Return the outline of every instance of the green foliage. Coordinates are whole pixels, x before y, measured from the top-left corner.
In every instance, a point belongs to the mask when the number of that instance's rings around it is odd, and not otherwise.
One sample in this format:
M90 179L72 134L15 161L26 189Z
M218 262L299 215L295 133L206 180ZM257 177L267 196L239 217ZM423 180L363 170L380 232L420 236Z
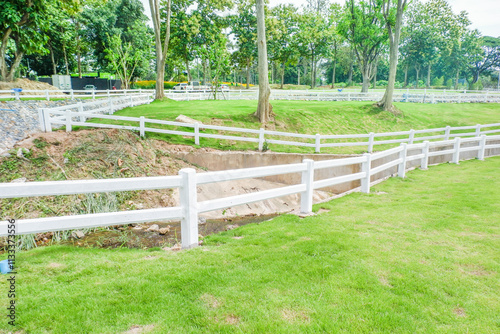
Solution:
M435 77L432 81L431 85L433 86L437 86L439 87L444 85L444 76L440 76L442 77Z

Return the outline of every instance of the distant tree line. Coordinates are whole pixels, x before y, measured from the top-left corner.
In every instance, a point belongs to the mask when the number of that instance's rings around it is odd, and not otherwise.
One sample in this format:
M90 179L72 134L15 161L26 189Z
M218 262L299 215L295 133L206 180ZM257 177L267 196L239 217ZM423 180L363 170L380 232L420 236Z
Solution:
M158 70L156 41L164 42L168 36L163 81L185 81L198 80L206 82L224 81L239 82L247 86L258 83L257 62L258 57L256 3L252 0L187 0L149 1L158 6L157 19L158 38L155 37L155 26L150 27L141 2L137 0L38 0L20 0L5 3L0 9L0 76L3 81L10 81L19 76L63 74L82 74L88 72L111 72L121 79L125 88L137 80L155 80ZM307 4L299 8L291 4L265 8L265 20L269 69L269 82L283 87L287 84L310 86L328 85L332 88L361 84L361 91L367 91L370 87L387 85L390 70L391 28L396 23L397 1L377 0L347 0L343 6L327 0L308 0ZM395 83L395 87L419 87L480 88L491 83L497 77L500 66L500 37L482 36L479 31L470 28L471 23L466 12L454 13L446 0L430 0L424 3L420 1L410 1L403 14ZM466 79L467 87L461 79Z

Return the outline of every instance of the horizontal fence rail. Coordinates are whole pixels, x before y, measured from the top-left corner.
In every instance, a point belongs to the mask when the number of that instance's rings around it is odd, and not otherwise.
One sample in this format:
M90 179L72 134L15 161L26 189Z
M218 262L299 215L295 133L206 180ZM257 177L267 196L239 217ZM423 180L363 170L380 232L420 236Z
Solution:
M393 97L393 102L428 103L500 103L500 92L492 91L481 91L427 90L395 90ZM19 92L12 90L0 90L0 99L44 99L48 101L52 99L63 99L90 98L95 99L114 96L126 96L132 94L148 94L153 95L156 91L149 89L129 89L127 90L23 90ZM350 89L326 90L322 91L310 90L279 90L273 89L270 98L274 100L333 101L380 101L384 94L384 90L375 90L365 93ZM235 89L214 91L193 89L194 90L165 90L165 96L170 99L181 101L217 99L232 100L258 100L258 90Z
M262 151L265 143L270 144L314 148L316 153L320 153L322 148L365 146L370 154L376 145L385 145L405 143L412 144L432 140L447 140L457 137L478 137L482 135L493 135L500 134L500 123L490 124L479 124L472 126L453 127L449 126L439 128L382 133L330 135L289 133L262 129L250 129L211 125L199 123L194 124L137 117L111 115L117 110L122 108L151 102L152 98L148 95L129 95L128 97L110 98L85 104L86 108L95 105L95 109L83 111L83 103L53 108L39 109L39 117L42 131L50 132L54 126L64 126L67 132L71 132L73 126L77 126L124 129L138 131L143 138L146 133L158 133L188 137L192 137L195 145L200 145L200 139L205 138L240 141L258 143L258 150ZM130 123L130 125L123 125L98 123L96 119L116 120ZM205 130L221 131L221 134L209 133ZM155 127L154 126L172 127L171 129ZM92 122L86 121L93 118ZM224 134L228 131L232 134Z
M25 234L74 229L176 219L181 219L181 236L183 249L198 246L198 214L202 213L294 194L300 194L300 212L305 213L312 213L313 190L353 181L360 183L360 192L369 193L371 184L376 181L394 175L405 178L405 173L409 166L418 166L423 169L427 169L432 157L440 157L442 162L447 161L458 164L460 160L474 158L482 160L487 156L500 155L500 136L491 136L481 135L480 137L464 138L456 137L452 139L436 142L427 141L417 144L402 143L397 147L375 153L367 153L358 157L321 161L306 159L301 163L212 172L197 173L194 169L188 168L180 170L178 176L125 178L98 180L53 181L0 184L0 198L10 198L46 196L156 189L179 189L179 206L162 208L56 217L52 217L18 220L16 224L18 234ZM197 198L197 185L284 174L299 173L301 177L300 183L246 194L215 199L199 202ZM349 174L316 180L315 172L322 170L345 166L355 167ZM7 236L9 222L3 220L0 224L0 236Z

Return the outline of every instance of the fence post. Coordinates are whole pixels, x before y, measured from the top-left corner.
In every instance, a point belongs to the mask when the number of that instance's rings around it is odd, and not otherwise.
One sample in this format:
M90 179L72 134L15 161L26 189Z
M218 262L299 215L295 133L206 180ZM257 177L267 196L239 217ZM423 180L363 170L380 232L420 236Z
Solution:
M361 179L361 192L368 193L370 192L370 182L371 174L370 176L371 164L371 155L370 153L366 153L362 155L367 159L362 163L362 172L366 173L365 177Z
M200 145L199 134L199 123L195 123L194 125L195 139L195 145Z
M350 91L347 95L348 98L347 101L351 101L351 95Z
M47 90L45 90L46 98L47 101L50 101L49 91Z
M434 104L435 103L434 94L431 94L431 104Z
M461 96L462 95L458 94L458 103L461 103Z
M451 128L450 126L446 126L445 131L445 138L443 139L448 140L449 140L449 139Z
M183 211L181 223L181 241L183 249L193 248L198 246L198 222L197 199L196 174L195 169L190 168L180 169L179 174L182 178L182 185L179 190L180 196L180 205Z
M140 116L140 137L143 138L145 137L145 118L144 116Z
M110 92L108 88L107 91L107 97L110 98Z
M92 90L92 99L95 99L95 90Z
M301 198L301 202L300 211L302 213L312 213L313 198L314 166L314 161L310 159L304 159L303 161L306 165L307 170L302 173L301 183L306 185L306 190L300 194Z
M478 157L476 157L480 160L484 160L485 153L486 139L486 135L481 135L481 138L479 144L480 147L478 151Z
M130 102L130 107L134 106L133 105L133 99L131 94L130 96L130 100L129 104Z
M38 113L39 121L40 125L40 129L42 132L46 132L45 127L44 113L43 108L39 108L37 109Z
M453 151L454 149L454 151L452 159L452 163L459 164L460 152L460 143L461 139L460 137L456 137L454 141Z
M72 88L70 91L71 100L74 100L74 91Z
M416 130L412 129L410 130L409 139L409 144L413 144L414 141L415 131Z
M50 114L49 110L45 109L42 109L44 122L45 124L44 129L45 127L45 132L52 132L52 127L50 118Z
M315 151L316 153L320 153L321 140L321 136L320 134L316 134L315 137Z
M370 132L369 135L368 149L368 153L372 153L373 152L374 140L374 135L376 135L372 132Z
M83 108L83 104L82 102L78 102L77 104L78 108L78 113L82 113L84 112ZM82 123L86 121L86 117L81 115L80 116L80 122L82 122Z
M258 148L260 152L262 152L264 143L264 139L265 131L263 128L260 128L259 137L259 146Z
M407 156L407 143L401 143L402 149L400 152L399 157L402 161L401 162L398 166L398 177L404 178L405 177L405 173Z
M109 108L109 113L111 116L114 112L113 107L113 103L111 97L108 98Z
M422 152L424 155L424 156L421 161L421 169L425 170L428 169L429 150L430 143L428 142L430 141L424 141L424 147L422 148Z
M481 135L481 125L479 124L476 125L475 136L478 137Z
M72 130L71 120L72 114L71 116L71 112L69 109L65 111L66 123L66 132L71 132Z

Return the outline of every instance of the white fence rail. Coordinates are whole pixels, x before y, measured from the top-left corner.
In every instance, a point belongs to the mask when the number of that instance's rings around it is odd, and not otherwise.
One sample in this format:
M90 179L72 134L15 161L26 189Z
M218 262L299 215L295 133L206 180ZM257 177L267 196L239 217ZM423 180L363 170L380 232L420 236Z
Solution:
M78 126L125 129L138 131L142 137L148 132L193 137L195 145L200 145L200 138L207 138L251 142L258 143L258 148L261 152L265 143L272 144L315 148L316 153L320 152L321 148L359 146L366 146L368 152L373 152L374 146L378 145L406 143L411 144L428 140L446 140L457 137L478 137L484 134L491 135L500 133L500 123L458 127L449 127L395 132L360 134L334 135L325 135L317 134L313 135L282 132L262 129L250 129L210 125L198 123L193 124L152 119L142 117L133 117L97 114L97 112L106 112L111 115L117 108L109 98L107 105L100 106L94 110L82 112L79 104L54 108L40 109L41 130L48 132L52 131L52 126L65 126L67 132L72 131L72 126ZM116 125L85 121L90 118L97 118L133 122L135 125ZM216 134L204 132L206 130L211 130L234 133L232 134ZM152 125L172 127L171 129L157 128ZM149 101L149 97L144 95L143 99ZM130 103L134 102L129 95Z
M500 103L500 93L492 91L438 91L434 90L428 91L396 90L392 99L396 102L431 103ZM0 90L0 100L5 98L28 99L32 98L49 100L54 99L68 98L72 99L79 98L98 98L115 96L126 96L132 94L154 94L155 90L145 89L133 89L129 90L23 90L21 94L10 90ZM271 99L278 100L336 101L378 101L382 99L384 91L372 91L365 93L349 90L328 90L324 91L306 90L272 90ZM214 92L206 90L185 90L181 91L171 90L165 90L165 97L179 101L206 100L214 98ZM244 89L217 91L217 98L228 100L258 100L258 90L248 90Z
M127 90L23 90L20 92L16 92L13 90L0 90L0 100L15 98L16 100L23 99L44 99L48 101L52 99L65 99L88 98L94 99L106 97L115 97L142 94L148 94L152 96L154 94L154 90L138 89L131 89Z
M490 102L500 103L500 94L492 92L471 92L467 93L461 92L434 92L430 93L422 92L409 92L396 92L393 97L393 102L432 103L492 103ZM321 91L299 90L273 90L270 96L271 100L290 100L313 101L378 101L382 99L384 92L373 92L363 93L351 91ZM213 93L206 91L165 91L166 97L171 99L187 101L192 100L202 100L213 99ZM217 93L218 99L235 100L258 100L258 90L231 90Z
M127 96L103 98L92 102L78 102L75 104L52 108L42 108L38 109L39 114L40 128L43 131L52 131L52 124L65 124L70 132L72 124L71 119L74 113L78 114L77 118L81 123L85 122L87 118L98 117L103 117L99 114L105 113L112 114L116 111L129 107L151 103L153 99L150 94L128 94Z
M17 234L25 234L104 226L177 219L181 219L181 236L183 249L198 246L198 214L201 213L293 194L301 194L301 212L308 213L312 212L313 190L348 182L359 181L361 192L369 193L371 183L376 179L374 174L387 173L392 174L395 167L398 176L403 177L410 161L417 161L423 170L428 166L430 157L440 156L444 162L446 157L451 155L451 162L458 163L463 154L468 153L468 159L472 157L483 160L485 156L500 155L500 136L483 136L464 139L457 137L452 140L431 143L427 141L419 144L411 144L403 143L397 147L373 154L367 153L359 157L315 162L307 159L301 163L223 171L199 173L189 168L181 170L177 176L128 178L111 179L14 183L0 183L0 198L9 198L47 196L76 194L175 188L179 189L180 206L141 210L29 219L17 221ZM301 183L268 190L198 202L197 197L197 185L284 174L301 173ZM350 174L315 181L315 170L355 165ZM8 222L3 220L0 224L0 236L6 236L8 232Z

